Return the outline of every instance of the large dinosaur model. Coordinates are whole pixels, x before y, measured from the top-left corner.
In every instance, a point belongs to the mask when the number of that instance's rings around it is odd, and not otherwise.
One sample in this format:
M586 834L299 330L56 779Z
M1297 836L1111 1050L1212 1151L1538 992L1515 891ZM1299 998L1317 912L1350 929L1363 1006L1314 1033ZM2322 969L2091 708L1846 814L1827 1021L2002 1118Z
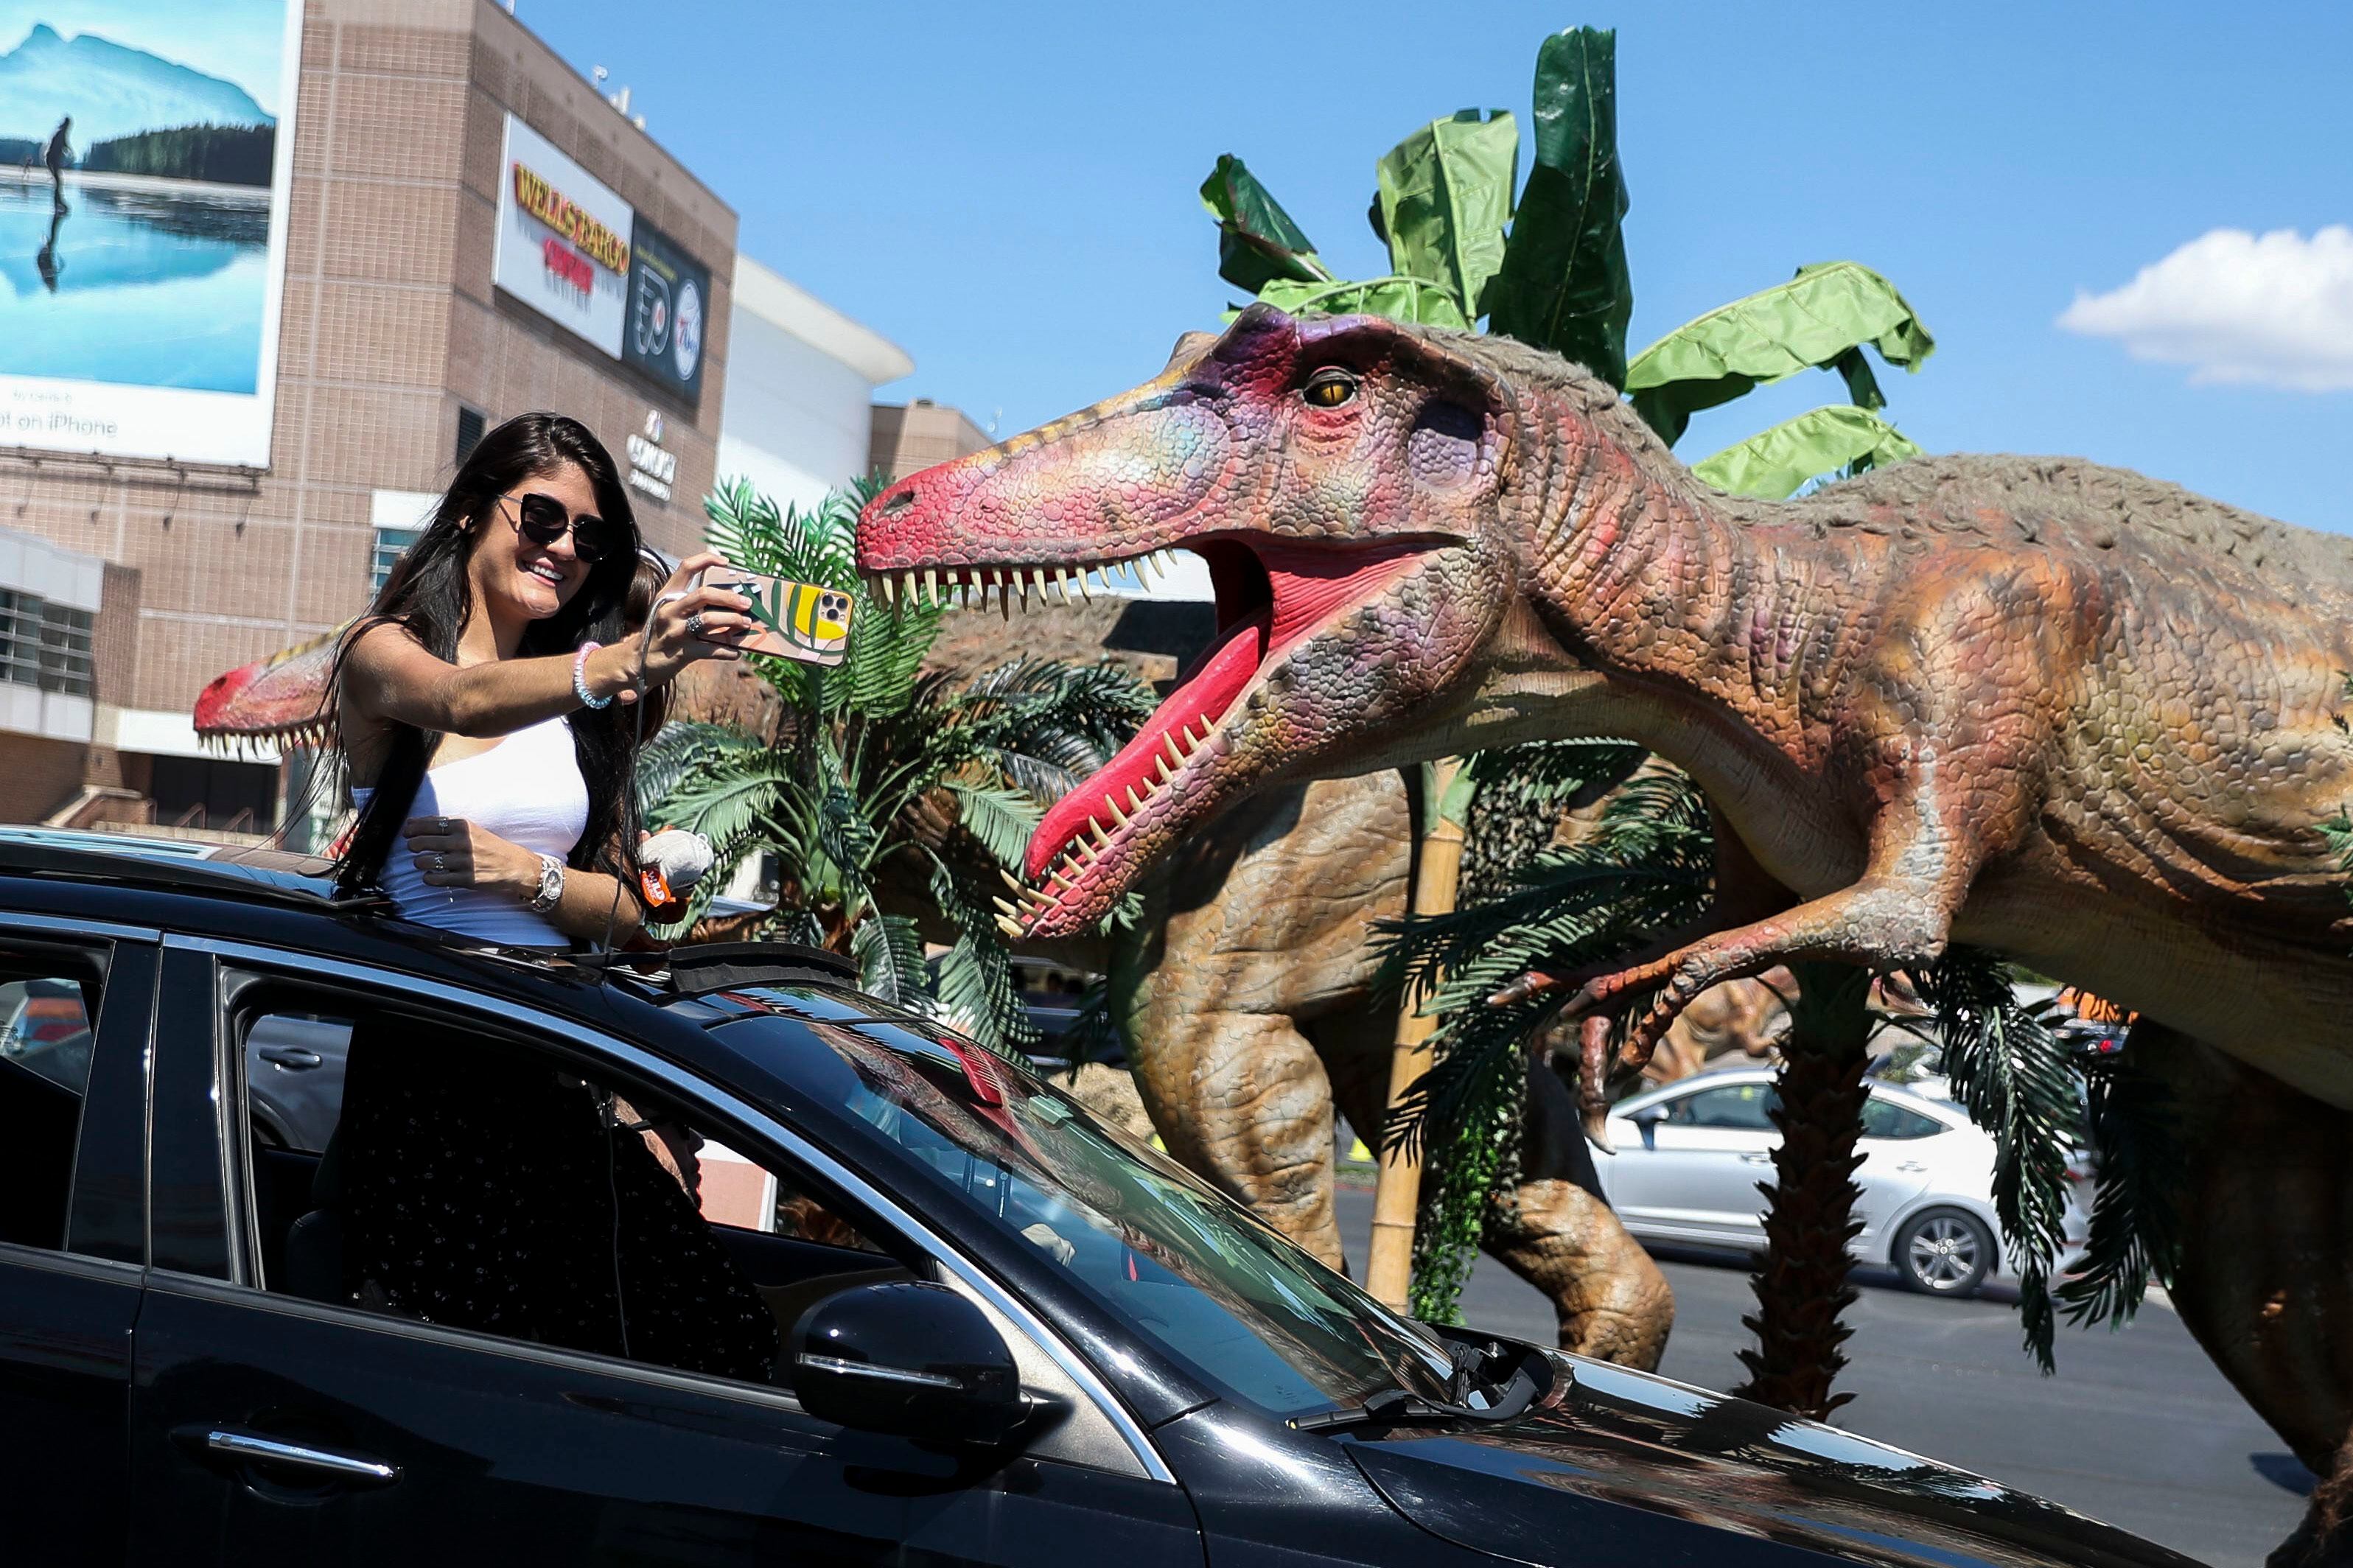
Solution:
M1572 1014L1633 1010L1626 1050L1638 1058L1707 984L1797 957L1915 967L1956 940L1989 945L2129 1006L2187 1044L2173 1060L2236 1058L2235 1090L2253 1106L2312 1100L2308 1121L2352 1131L2353 915L2318 826L2353 792L2353 746L2336 723L2353 651L2353 543L2291 528L2131 474L2065 459L1960 458L1913 461L1782 503L1733 499L1697 482L1603 383L1519 343L1358 317L1303 321L1256 305L1134 391L883 490L860 519L861 570L982 592L1182 547L1206 558L1219 598L1219 640L1129 748L1050 812L1031 842L1020 925L1047 936L1090 921L1155 858L1254 789L1542 737L1603 734L1642 743L1690 772L1783 904L1603 976L1568 976ZM2316 1306L2353 1302L2341 1205L2260 1212L2227 1199L2233 1154L2210 1140L2193 1164L2184 1239L2185 1321L2306 1462L2327 1473L2353 1414L2353 1387ZM2230 1264L2265 1247L2308 1260L2309 1294L2264 1297L2277 1271Z
M1377 984L1373 926L1405 914L1411 864L1411 808L1398 775L1393 772L1267 792L1195 838L1143 888L1143 916L1108 948L1082 937L1058 945L1088 966L1111 972L1142 1104L1173 1154L1334 1267L1345 1266L1335 1205L1335 1108L1356 1129L1377 1131L1397 1010ZM1672 1292L1655 1264L1576 1175L1587 1158L1556 1118L1534 1117L1525 1142L1525 1177L1498 1207L1489 1249L1551 1300L1563 1348L1648 1369L1658 1364L1673 1320ZM333 633L225 674L207 686L195 708L198 733L218 742L320 743L320 709L335 643ZM686 716L765 730L761 682L732 666L695 665L681 679L673 709ZM1745 997L1715 999L1731 1026L1713 1032L1678 1029L1674 1042L1694 1061L1713 1046L1757 1044L1740 1026L1761 1005ZM1535 1079L1531 1088L1549 1099L1556 1087Z

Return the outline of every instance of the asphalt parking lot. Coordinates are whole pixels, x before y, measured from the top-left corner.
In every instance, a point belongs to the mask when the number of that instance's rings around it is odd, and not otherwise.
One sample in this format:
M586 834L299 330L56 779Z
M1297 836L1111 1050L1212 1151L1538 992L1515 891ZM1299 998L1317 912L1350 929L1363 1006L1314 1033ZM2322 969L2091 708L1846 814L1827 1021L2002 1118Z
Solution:
M2168 1309L2152 1303L2125 1331L2061 1330L2057 1374L2045 1379L2021 1348L2013 1293L1995 1286L1975 1300L1936 1300L1906 1291L1887 1270L1858 1270L1861 1299L1850 1313L1849 1366L1840 1384L1857 1397L1837 1413L1837 1425L2057 1500L2222 1568L2257 1568L2299 1519L2312 1479L2222 1379ZM1735 1352L1749 1340L1738 1319L1754 1306L1745 1267L1736 1257L1662 1250L1659 1258L1677 1294L1677 1321L1661 1372L1680 1381L1723 1389L1745 1375ZM1491 1259L1482 1258L1465 1293L1465 1318L1473 1324L1530 1339L1549 1340L1555 1329L1546 1299ZM1369 1189L1342 1187L1339 1210L1353 1264L1364 1257L1372 1205Z

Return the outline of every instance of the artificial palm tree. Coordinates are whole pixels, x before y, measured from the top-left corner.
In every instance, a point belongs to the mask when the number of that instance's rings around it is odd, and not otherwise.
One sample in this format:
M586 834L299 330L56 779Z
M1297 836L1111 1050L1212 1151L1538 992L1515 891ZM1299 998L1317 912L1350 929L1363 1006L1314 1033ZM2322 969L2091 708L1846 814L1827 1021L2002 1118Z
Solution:
M677 930L702 917L712 893L749 859L772 855L782 870L769 932L853 956L869 992L892 1002L945 1013L994 1049L1021 1050L1036 1039L1020 1005L996 907L1046 805L1113 756L1155 707L1151 689L1118 665L1016 659L962 684L923 667L947 611L938 605L870 597L853 563L854 521L873 486L838 489L813 510L779 509L740 481L707 500L710 544L737 565L847 592L854 601L848 658L835 669L765 658L753 662L777 699L768 733L712 724L670 724L648 747L639 779L646 820L691 827L712 839L718 861ZM946 950L926 961L927 931Z
M1700 478L1736 493L1781 499L1824 475L1850 475L1920 451L1878 416L1885 402L1863 349L1915 372L1935 347L1915 312L1886 279L1852 261L1801 268L1791 280L1706 312L1628 359L1631 289L1621 226L1629 205L1614 133L1614 34L1576 27L1546 39L1536 59L1532 167L1514 204L1519 133L1509 113L1467 110L1419 130L1377 162L1371 223L1390 251L1391 275L1356 282L1336 278L1299 227L1236 157L1222 157L1200 194L1221 229L1220 274L1293 313L1366 312L1509 335L1563 354L1629 394L1635 411L1672 446L1694 414L1810 367L1837 373L1848 394L1695 463ZM1489 1212L1514 1178L1522 1054L1546 1017L1541 1002L1493 1009L1485 996L1521 970L1605 963L1701 915L1710 899L1711 830L1697 793L1678 775L1650 771L1620 786L1595 832L1567 847L1537 849L1570 797L1629 777L1629 749L1564 743L1475 757L1439 807L1483 818L1469 851L1476 898L1452 913L1410 921L1393 934L1392 972L1441 1016L1431 1070L1398 1110L1384 1142L1409 1145L1425 1131L1438 1180L1424 1189L1412 1301L1421 1315L1448 1319ZM1841 1355L1864 1043L1874 1028L1867 976L1814 965L1784 1048L1783 1152L1767 1195L1768 1257L1757 1274L1750 1393L1810 1415L1827 1414ZM2070 1116L2052 1089L2065 1055L2049 1030L2014 1004L2003 968L1989 955L1957 950L1918 984L1939 1008L1955 1088L2001 1144L1997 1195L2021 1258L2028 1342L2048 1363L2052 1300L2042 1287L2055 1251ZM2103 1173L2093 1270L2061 1292L2077 1316L2127 1316L2150 1270L2167 1268L2166 1226L2146 1150L2155 1144L2144 1093L2096 1085L2109 1140L2144 1152L2114 1184ZM1478 841L1495 833L1516 842L1516 855Z
M1366 312L1463 330L1477 325L1561 353L1631 395L1635 410L1672 445L1695 413L1810 367L1839 373L1849 400L1784 422L1701 462L1702 478L1751 494L1785 495L1825 471L1854 472L1919 451L1875 413L1885 405L1863 349L1915 371L1935 347L1914 310L1883 277L1852 261L1800 268L1793 279L1699 316L1629 361L1625 337L1633 299L1621 226L1629 204L1614 132L1614 33L1577 27L1546 38L1537 52L1531 171L1514 202L1520 133L1511 113L1466 110L1418 130L1377 161L1371 223L1390 251L1391 275L1356 282L1336 278L1293 220L1235 156L1221 156L1200 195L1221 228L1220 275L1294 314ZM1685 780L1654 776L1626 786L1587 843L1535 857L1525 885L1497 895L1530 847L1545 843L1567 800L1624 781L1641 754L1630 747L1537 747L1475 758L1437 805L1440 818L1476 816L1465 920L1438 912L1406 927L1393 970L1441 1016L1428 1077L1396 1105L1384 1154L1411 1154L1407 1129L1430 1117L1432 1182L1423 1192L1410 1300L1420 1314L1448 1319L1493 1204L1513 1183L1522 1081L1514 1062L1546 1007L1487 1008L1484 996L1525 968L1608 959L1704 912L1711 844L1705 810ZM1836 1207L1804 1217L1803 1235L1839 1229L1856 1195L1853 1188L1791 1184L1788 1207Z

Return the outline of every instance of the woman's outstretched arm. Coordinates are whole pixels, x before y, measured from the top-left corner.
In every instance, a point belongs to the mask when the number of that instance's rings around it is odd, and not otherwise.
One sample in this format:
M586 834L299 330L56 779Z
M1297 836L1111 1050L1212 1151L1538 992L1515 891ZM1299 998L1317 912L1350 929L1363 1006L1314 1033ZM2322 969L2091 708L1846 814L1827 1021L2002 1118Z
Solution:
M573 686L575 658L568 655L499 659L462 668L435 656L403 626L382 622L359 633L345 659L346 719L402 723L425 731L470 737L501 736L573 711L581 706ZM656 608L644 652L644 679L648 687L662 685L697 658L736 659L742 656L727 644L754 627L744 597L712 588L687 589L695 573L724 561L708 551L685 559L664 585L662 593L683 595ZM633 701L640 656L638 637L596 650L585 661L582 677L590 696ZM688 630L688 620L700 611L704 615L701 635Z

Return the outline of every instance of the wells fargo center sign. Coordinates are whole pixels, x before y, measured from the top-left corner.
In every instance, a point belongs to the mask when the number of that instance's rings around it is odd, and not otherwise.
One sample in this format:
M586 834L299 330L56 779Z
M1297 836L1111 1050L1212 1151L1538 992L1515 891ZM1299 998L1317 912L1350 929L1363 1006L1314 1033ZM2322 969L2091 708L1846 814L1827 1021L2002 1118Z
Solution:
M494 283L510 296L691 402L699 398L711 279L709 269L634 211L631 205L512 113L505 120L494 270Z

